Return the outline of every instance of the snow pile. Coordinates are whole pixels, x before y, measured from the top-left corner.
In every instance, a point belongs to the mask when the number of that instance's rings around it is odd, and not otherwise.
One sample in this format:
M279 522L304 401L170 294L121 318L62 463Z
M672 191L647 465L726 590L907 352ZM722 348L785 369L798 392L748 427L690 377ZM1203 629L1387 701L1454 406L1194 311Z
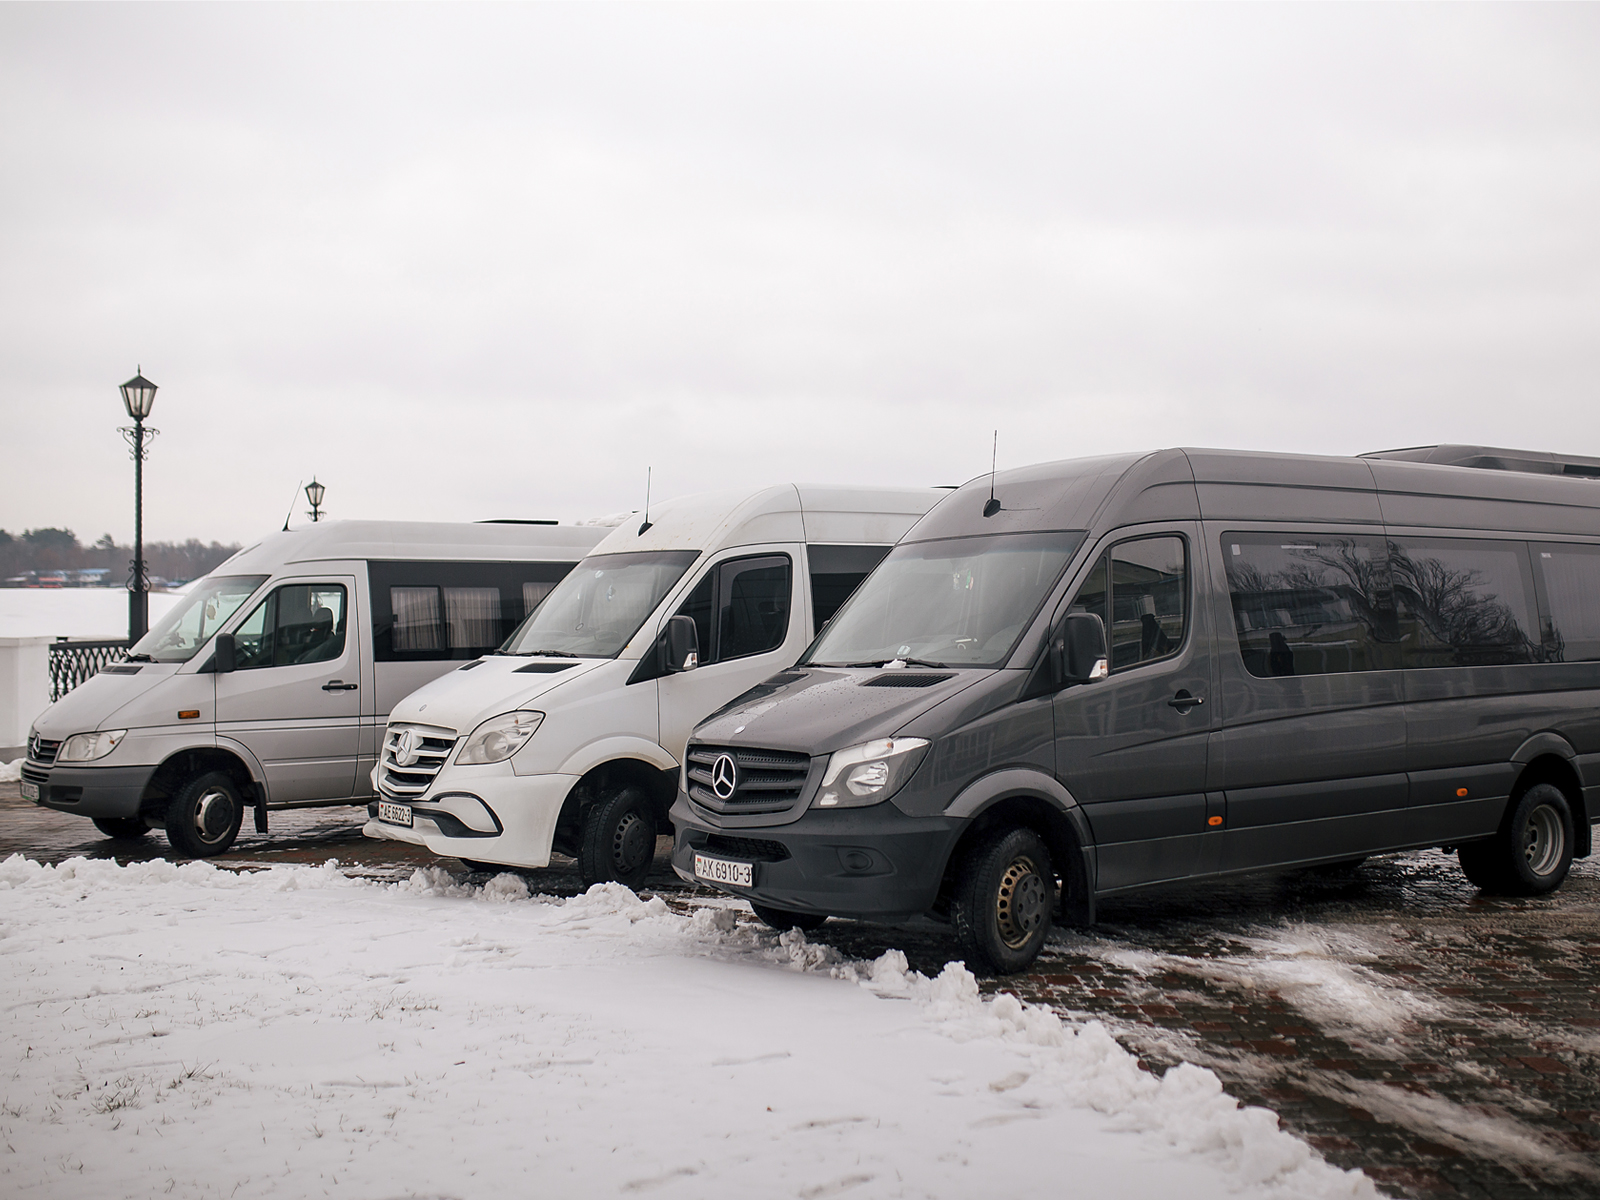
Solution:
M1186 1065L1153 1078L1096 1023L1075 1027L1005 994L987 1001L960 963L929 980L893 950L872 963L850 962L794 931L777 936L718 901L684 916L615 884L567 900L535 895L513 874L474 888L433 867L397 885L347 878L334 863L237 874L202 863L72 861L51 869L14 855L0 865L0 1136L0 1188L13 1195L310 1195L587 1196L616 1191L672 1197L1041 1195L1064 1187L1118 1197L1372 1197L1367 1179L1328 1167L1263 1109L1240 1109L1210 1072Z
M11 782L16 782L20 780L20 769L25 759L20 758L9 763L0 762L0 783Z

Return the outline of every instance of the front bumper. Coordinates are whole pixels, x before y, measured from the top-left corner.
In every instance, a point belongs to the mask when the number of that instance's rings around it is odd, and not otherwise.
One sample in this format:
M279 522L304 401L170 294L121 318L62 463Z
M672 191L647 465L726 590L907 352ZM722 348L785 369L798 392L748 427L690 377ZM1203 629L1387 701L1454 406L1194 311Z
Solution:
M466 858L510 866L534 868L548 866L555 827L564 802L580 776L560 774L517 776L510 773L467 779L466 772L454 773L422 798L398 802L412 808L413 826L388 824L377 819L378 803L368 804L369 819L362 831L365 836L420 845L442 857Z
M670 815L676 830L672 860L675 872L687 882L706 884L692 874L695 853L753 864L753 887L712 884L733 895L786 911L885 921L905 920L928 911L935 905L946 862L966 822L948 817L909 817L888 802L861 809L811 810L792 823L762 827L721 828L710 823L681 791Z
M144 792L157 767L153 765L102 767L52 764L48 765L28 760L22 766L22 782L39 787L38 805L60 811L100 819L132 818L138 815Z

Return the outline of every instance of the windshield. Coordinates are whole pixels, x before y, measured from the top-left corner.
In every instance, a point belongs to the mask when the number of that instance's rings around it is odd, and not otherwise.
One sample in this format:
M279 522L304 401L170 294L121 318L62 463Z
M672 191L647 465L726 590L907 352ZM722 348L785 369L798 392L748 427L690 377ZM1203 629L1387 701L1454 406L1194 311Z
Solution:
M659 551L600 555L587 557L565 576L500 649L501 654L613 657L619 653L699 555L698 551Z
M851 597L801 661L803 665L875 665L895 659L927 665L996 667L1003 663L1084 537L1080 532L1053 532L944 539L897 546Z
M265 575L209 577L198 581L187 596L155 624L129 651L129 660L174 663L187 662L215 634L218 629L267 579Z

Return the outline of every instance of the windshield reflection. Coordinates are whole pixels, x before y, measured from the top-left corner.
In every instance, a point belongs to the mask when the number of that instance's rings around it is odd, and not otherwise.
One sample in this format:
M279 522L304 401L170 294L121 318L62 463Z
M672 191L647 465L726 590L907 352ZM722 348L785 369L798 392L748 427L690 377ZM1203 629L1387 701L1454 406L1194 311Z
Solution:
M188 662L229 618L267 579L266 575L239 576L207 577L197 582L183 601L164 616L129 650L129 660L168 663Z
M590 556L569 572L500 649L501 654L591 657L614 657L621 651L699 555L698 551L657 551Z

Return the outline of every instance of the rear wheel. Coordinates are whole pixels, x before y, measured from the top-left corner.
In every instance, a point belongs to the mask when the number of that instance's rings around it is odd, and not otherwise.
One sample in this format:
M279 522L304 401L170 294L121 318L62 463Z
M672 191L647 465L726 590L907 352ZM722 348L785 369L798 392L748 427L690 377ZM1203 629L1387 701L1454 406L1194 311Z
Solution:
M751 907L755 915L771 928L781 931L796 929L807 932L814 930L822 925L828 918L824 915L792 912L751 902Z
M657 832L655 808L641 787L629 786L604 796L584 812L578 860L581 881L585 887L601 882L616 881L635 889L645 881L653 863Z
M1560 789L1551 784L1538 784L1521 794L1496 838L1459 847L1458 860L1467 879L1486 892L1523 897L1547 893L1561 886L1570 868L1573 850L1573 824L1569 802Z
M1038 955L1048 935L1056 897L1056 887L1047 847L1040 836L1027 827L996 830L972 847L959 868L952 907L953 925L970 965L987 973L1008 974L1026 969Z
M165 827L169 842L176 851L190 857L201 858L220 855L231 847L241 826L244 804L238 788L231 777L219 770L196 776L185 783L172 798L166 813Z
M115 840L136 841L144 838L150 829L141 818L134 818L114 818L94 819L93 824L106 836Z

